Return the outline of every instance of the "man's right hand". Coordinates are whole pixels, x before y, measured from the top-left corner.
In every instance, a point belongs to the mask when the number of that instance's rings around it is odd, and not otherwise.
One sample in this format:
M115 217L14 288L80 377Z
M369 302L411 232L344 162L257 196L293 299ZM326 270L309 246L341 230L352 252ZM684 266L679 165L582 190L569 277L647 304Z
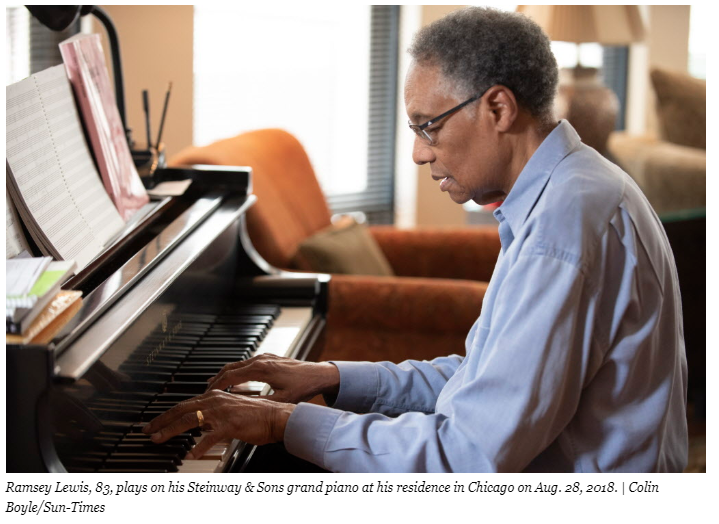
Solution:
M328 362L320 363L304 362L289 358L276 356L271 354L264 354L244 361L228 364L213 378L209 380L208 390L217 389L222 390L235 385L250 381L264 382L270 385L274 392L267 397L278 402L295 403L306 401L319 394L337 395L339 390L339 372L336 366Z

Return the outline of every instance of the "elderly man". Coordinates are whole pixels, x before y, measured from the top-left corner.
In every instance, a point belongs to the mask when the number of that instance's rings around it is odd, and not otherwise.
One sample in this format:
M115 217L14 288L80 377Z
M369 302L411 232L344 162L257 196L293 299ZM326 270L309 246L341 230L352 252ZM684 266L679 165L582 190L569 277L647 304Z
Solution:
M504 201L496 211L502 248L479 318L466 338L466 355L401 363L309 363L277 358L258 358L226 366L211 382L208 393L179 405L146 426L157 443L203 422L215 431L192 452L201 456L216 439L231 436L255 444L283 441L288 452L332 471L682 471L688 454L685 412L686 371L679 290L672 254L661 224L638 188L627 175L582 142L569 123L552 120L558 69L547 38L535 23L520 15L472 7L454 13L420 31L410 51L414 60L406 78L405 102L411 128L416 134L413 157L416 164L430 163L432 176L456 203ZM221 390L248 380L267 381L275 391L268 398L244 398ZM332 407L300 403L322 393Z

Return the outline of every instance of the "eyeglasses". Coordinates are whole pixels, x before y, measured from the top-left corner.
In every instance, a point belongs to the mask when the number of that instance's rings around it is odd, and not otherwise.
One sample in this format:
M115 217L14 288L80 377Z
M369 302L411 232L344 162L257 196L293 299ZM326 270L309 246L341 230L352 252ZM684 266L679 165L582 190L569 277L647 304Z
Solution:
M431 119L423 124L412 124L408 122L410 128L414 131L416 135L430 145L435 145L435 139L427 133L426 128L446 117L458 111L470 103L479 99L484 93L474 96L438 116Z

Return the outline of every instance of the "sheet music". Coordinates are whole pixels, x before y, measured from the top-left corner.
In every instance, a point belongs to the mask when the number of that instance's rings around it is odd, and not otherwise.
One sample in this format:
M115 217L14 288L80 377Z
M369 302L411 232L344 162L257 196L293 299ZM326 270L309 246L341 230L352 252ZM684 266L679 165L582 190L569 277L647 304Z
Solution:
M59 65L36 74L6 88L6 156L14 177L14 182L24 204L41 230L63 259L74 259L81 269L102 251L104 244L125 225L103 187L86 144L75 106L71 88L63 66ZM21 203L18 208L22 215Z
M6 190L6 259L12 258L24 251L30 251L28 243L22 231L18 216L10 197Z

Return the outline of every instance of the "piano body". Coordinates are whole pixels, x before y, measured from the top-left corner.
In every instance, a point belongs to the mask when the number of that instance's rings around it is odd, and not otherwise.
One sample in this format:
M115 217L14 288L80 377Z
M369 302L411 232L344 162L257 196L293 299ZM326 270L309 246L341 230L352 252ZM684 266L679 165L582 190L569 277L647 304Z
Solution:
M253 249L245 228L245 213L257 198L251 194L251 169L196 166L194 170L166 170L166 178L181 178L190 174L194 181L186 195L164 199L142 221L63 287L83 290L83 308L47 346L6 346L7 470L11 472L134 472L149 471L210 472L242 471L251 457L254 447L238 441L217 445L202 460L184 460L185 452L204 435L199 429L162 444L154 444L140 431L144 423L180 401L203 392L207 380L225 364L265 352L308 359L324 326L328 276L283 272L269 266Z

